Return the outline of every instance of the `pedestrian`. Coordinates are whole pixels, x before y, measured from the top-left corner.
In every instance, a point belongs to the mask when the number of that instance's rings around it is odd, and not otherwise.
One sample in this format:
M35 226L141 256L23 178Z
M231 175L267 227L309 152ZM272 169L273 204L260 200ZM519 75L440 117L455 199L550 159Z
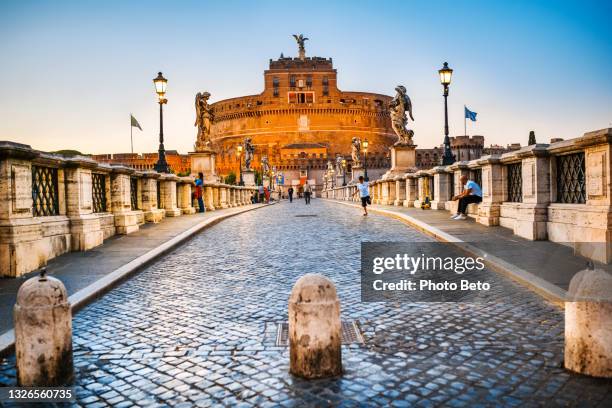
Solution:
M294 190L293 187L289 187L288 191L288 195L290 203L292 203L293 199Z
M363 215L368 216L367 207L370 203L371 205L371 201L369 193L369 182L364 180L364 176L359 176L359 182L357 185L357 191L353 195L359 193L361 200L361 204L364 211Z
M263 185L259 185L258 190L258 201L259 203L263 203L264 199L264 195L265 191L264 192L264 187Z
M198 172L198 177L195 181L195 196L198 202L199 210L200 214L205 212L205 208L203 198L203 185L204 177L202 172L200 172L199 174Z
M473 180L469 180L467 176L463 175L460 179L462 185L464 185L464 189L463 192L457 195L452 198L453 201L459 200L457 213L451 217L451 219L458 220L466 220L467 218L466 212L468 204L473 203L478 203L482 202L482 191L480 186Z
M266 187L264 185L264 194L266 202L267 203L269 204L270 202L270 190Z
M308 182L305 182L303 190L304 192L305 204L310 204L312 190L311 187Z

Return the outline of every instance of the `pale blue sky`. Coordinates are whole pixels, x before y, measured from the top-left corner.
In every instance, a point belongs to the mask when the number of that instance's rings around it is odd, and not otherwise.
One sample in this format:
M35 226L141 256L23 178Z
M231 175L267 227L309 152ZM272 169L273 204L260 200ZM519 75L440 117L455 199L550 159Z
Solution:
M478 123L468 123L468 133L485 135L487 143L527 142L529 130L535 130L539 142L546 142L552 137L573 138L591 130L612 126L612 31L609 24L612 7L610 1L281 1L113 2L73 1L42 2L5 0L0 3L0 43L2 90L0 94L0 140L19 141L45 151L71 147L88 153L129 152L129 112L134 113L145 131L134 130L136 152L157 150L158 114L152 80L160 69L169 80L165 118L166 149L191 150L195 137L193 102L196 91L211 91L212 101L261 92L268 59L297 54L293 33L303 33L308 37L307 56L333 57L341 89L392 94L395 86L404 83L413 101L415 140L420 147L431 147L440 143L443 135L443 100L437 72L445 60L455 69L449 100L451 134L463 134L463 104L478 112Z

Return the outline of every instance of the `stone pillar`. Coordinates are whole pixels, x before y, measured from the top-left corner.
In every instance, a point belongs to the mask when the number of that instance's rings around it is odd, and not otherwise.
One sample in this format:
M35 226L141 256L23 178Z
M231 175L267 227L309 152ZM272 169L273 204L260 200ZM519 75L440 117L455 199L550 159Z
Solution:
M324 276L317 274L307 274L299 279L294 285L289 300L289 335L290 357L290 372L297 376L308 379L333 377L342 375L341 337L340 305L334 284Z
M177 196L176 185L179 178L172 174L162 174L160 178L161 192L160 199L164 208L166 217L175 217L181 215L181 209L177 205Z
M179 187L179 195L180 193L179 201L180 207L182 214L193 214L197 211L193 206L192 193L192 189L194 186L194 180L190 177L181 177Z
M476 160L478 166L481 166L482 178L482 185L481 187L483 195L482 200L478 207L478 216L477 221L483 225L492 226L499 225L500 207L504 197L504 192L502 172L503 167L500 163L499 155L493 156L486 156L480 159Z
M111 184L112 211L115 219L116 234L128 234L139 230L138 219L138 211L132 210L131 197L131 192L130 175L134 173L134 169L124 166L112 166Z
M191 174L194 178L198 178L198 173L202 172L204 176L204 180L211 182L218 182L219 178L216 173L216 155L214 151L209 149L203 151L197 152L189 152L191 163Z
M203 197L206 210L207 211L213 211L215 210L214 199L214 195L213 190L214 188L212 184L205 182L203 189Z
M417 198L417 189L418 189L416 176L412 173L410 173L405 175L405 189L406 193L405 198L403 204L404 207L413 207L414 203Z
M21 387L56 387L70 385L74 377L72 353L72 315L67 292L63 284L57 279L46 276L44 268L40 276L33 277L26 281L19 289L14 310L15 340L15 348L17 371L17 385Z
M219 184L216 183L212 185L213 191L213 204L216 210L217 209L222 209L220 197L221 197L220 189L221 191L221 189Z
M225 184L221 184L219 188L220 194L220 202L221 208L225 209L229 207L228 202L228 189L226 185Z
M433 167L433 172L434 198L431 203L431 208L443 210L446 209L446 203L452 198L453 194L451 188L453 173L448 172L445 166Z
M426 189L425 183L427 180L425 172L421 171L416 173L416 190L417 194L413 206L420 209L422 203L425 199Z
M71 244L72 250L77 251L84 251L103 244L104 235L101 225L99 216L93 212L93 194L92 169L97 168L97 164L94 160L76 157L68 160L65 167L66 203L67 215L70 220Z
M238 191L235 186L232 186L229 188L230 192L230 203L231 207L236 207L238 206L237 193Z
M399 176L399 175L394 178L395 182L395 199L393 203L394 206L402 206L404 201L406 192L405 193L406 183L404 177L405 176Z
M568 300L565 304L565 354L564 363L566 368L581 374L597 377L612 378L612 275L604 270L584 270L575 275L570 282L568 293Z
M515 234L531 240L545 240L547 235L548 206L550 202L551 188L550 160L546 145L531 145L523 148L518 151L507 153L501 156L501 161L504 165L502 171L504 198L500 208L500 214L499 225L512 229ZM508 202L508 169L509 165L519 165L521 170L522 189L521 202Z
M144 217L146 222L158 223L164 218L165 210L158 208L157 201L157 181L161 175L154 171L146 171L142 173L141 186L142 211L144 212Z
M256 185L255 181L255 172L252 170L243 170L242 172L242 176L243 182L245 186L254 186Z
M393 177L388 179L384 179L381 181L382 187L382 196L381 205L393 205L395 200L396 194L395 178Z

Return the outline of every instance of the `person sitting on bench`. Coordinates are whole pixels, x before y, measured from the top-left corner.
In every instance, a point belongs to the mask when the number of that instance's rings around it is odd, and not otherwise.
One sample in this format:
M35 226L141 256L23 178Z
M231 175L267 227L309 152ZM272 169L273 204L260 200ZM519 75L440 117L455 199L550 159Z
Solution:
M468 204L473 203L478 203L482 202L482 191L480 186L476 182L472 180L468 180L467 176L463 175L460 179L462 185L464 185L464 189L463 192L457 195L452 198L452 201L459 200L457 213L451 217L451 219L458 220L463 220L467 219L466 212Z

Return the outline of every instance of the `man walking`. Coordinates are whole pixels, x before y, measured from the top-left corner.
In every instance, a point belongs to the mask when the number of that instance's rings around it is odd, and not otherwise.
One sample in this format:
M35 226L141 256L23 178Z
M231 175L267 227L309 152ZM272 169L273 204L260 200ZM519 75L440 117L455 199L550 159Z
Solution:
M200 214L205 212L205 208L203 200L203 174L201 171L199 174L198 172L198 177L195 181L195 196L198 202L199 210Z
M364 212L364 216L368 215L367 209L367 205L371 204L371 201L369 193L369 182L365 181L363 176L359 176L359 182L357 185L357 191L353 195L360 193L361 202Z
M466 212L468 204L473 203L478 203L482 202L482 191L480 186L476 182L472 180L468 180L467 176L463 175L460 179L463 186L464 184L464 188L463 192L453 197L452 200L459 200L457 213L451 217L451 219L458 220L467 220Z
M264 196L265 190L264 192L264 187L263 185L259 185L258 188L258 201L259 203L263 203L264 201Z
M293 195L294 191L293 187L289 187L288 191L288 195L290 203L292 203L293 199Z
M307 181L304 185L304 194L305 202L307 205L310 204L312 190Z

